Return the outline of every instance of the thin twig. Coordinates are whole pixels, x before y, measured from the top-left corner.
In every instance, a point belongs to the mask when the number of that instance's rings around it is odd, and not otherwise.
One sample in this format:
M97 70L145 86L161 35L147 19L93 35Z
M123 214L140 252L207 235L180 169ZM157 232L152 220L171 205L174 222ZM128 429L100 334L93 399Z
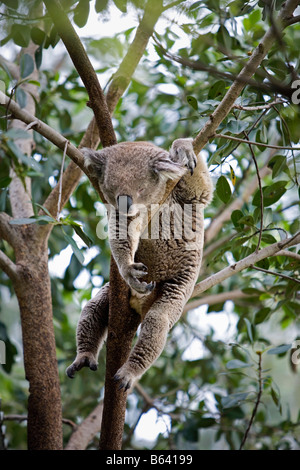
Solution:
M245 258L244 258L201 281L195 285L191 298L197 296L206 291L212 287L224 281L230 277L246 269L251 267L259 261L274 255L283 249L284 249L297 244L300 242L300 231L291 237L263 248L259 252L255 252Z
M28 131L29 130L34 126L39 124L39 122L37 119L33 121L26 126L25 131Z
M242 143L246 143L250 145L262 146L263 147L275 149L284 150L291 150L295 151L296 150L300 150L300 147L296 147L282 146L275 145L262 143L239 138L232 136L221 134L213 134L210 138L210 139L214 138L222 138L231 140L236 141Z
M251 428L257 412L258 407L260 403L262 392L262 352L257 350L257 354L259 358L258 363L258 392L257 397L253 411L247 428L246 430L240 446L239 450L242 450L245 443L247 439L249 432Z
M300 261L300 255L294 252L287 250L282 250L277 253L276 252L276 256L283 256L292 258L297 260Z
M59 192L57 206L57 220L59 220L59 217L61 209L62 188L63 174L64 170L64 166L67 149L69 142L70 141L66 140L64 149L62 162L61 167L60 177L59 182Z
M267 274L270 274L276 276L281 277L290 281L292 281L300 284L300 280L296 279L286 275L279 273L267 270L266 269L254 266L251 267L254 269L263 272ZM278 254L279 253L275 254L278 255Z
M29 420L27 415L25 415L11 414L9 415L4 415L2 421L16 421L20 422ZM79 426L76 423L69 419L63 417L62 422L65 424L70 426L74 429L75 429Z
M283 100L276 100L270 103L267 103L263 105L255 106L251 106L233 105L233 108L245 111L256 111L260 110L269 109L275 106L275 105L287 103Z
M260 176L258 164L251 144L249 147L255 167L257 176L260 194L260 215L261 213L260 227L258 241L256 248L256 253L259 250L262 238L263 226L263 217L264 205L263 194L261 178ZM249 142L249 138L246 133L244 133L245 137Z

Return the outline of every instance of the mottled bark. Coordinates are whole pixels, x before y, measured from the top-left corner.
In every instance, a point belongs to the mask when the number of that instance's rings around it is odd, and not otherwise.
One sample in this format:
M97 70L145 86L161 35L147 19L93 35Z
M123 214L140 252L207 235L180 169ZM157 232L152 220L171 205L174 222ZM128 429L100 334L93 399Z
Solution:
M62 415L60 389L56 355L56 350L52 314L52 305L50 281L48 270L48 251L47 244L39 245L36 228L31 226L27 226L22 228L24 245L23 251L17 250L17 257L18 277L14 284L15 291L18 299L21 316L24 356L24 363L26 378L29 382L28 417L27 439L29 450L57 450L62 449Z

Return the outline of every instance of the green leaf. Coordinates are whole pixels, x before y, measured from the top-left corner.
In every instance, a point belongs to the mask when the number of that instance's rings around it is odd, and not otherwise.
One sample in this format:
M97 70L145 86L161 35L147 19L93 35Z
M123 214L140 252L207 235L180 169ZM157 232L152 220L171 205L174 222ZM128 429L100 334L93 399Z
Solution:
M15 225L26 225L36 223L40 225L44 225L50 223L56 223L56 220L52 218L54 217L44 216L37 216L29 218L24 218L12 219L10 222L10 224Z
M21 58L20 64L21 78L25 78L29 76L34 70L34 62L32 58L29 54L23 54Z
M231 133L232 134L237 134L237 135L244 131L249 125L250 124L246 121L235 120L227 123L226 127L223 129L223 133L226 131Z
M273 400L273 401L278 408L280 406L280 402L278 393L272 388L271 387L270 393Z
M231 219L234 226L237 228L241 229L243 226L243 224L239 222L244 216L244 214L239 210L234 210L231 215Z
M215 82L209 90L208 93L208 99L214 99L218 97L222 97L224 95L226 87L226 82L222 80L218 80L220 81Z
M272 177L273 179L281 172L287 167L286 162L286 156L281 155L277 155L273 157L268 164L268 167L272 169Z
M23 139L27 139L31 138L30 133L22 129L12 128L5 133L6 137L12 140Z
M240 393L231 394L225 397L222 397L221 402L223 408L228 408L240 405L242 403L241 402L245 401L248 396L250 392L238 392Z
M17 219L13 219L8 222L12 225L26 225L30 224L37 223L37 218L21 218Z
M69 225L71 225L77 234L88 247L90 247L93 245L93 241L85 234L81 227L77 224L72 223Z
M127 11L127 0L113 0L115 5L116 5L116 6L122 13L126 13Z
M42 45L46 37L46 35L44 31L37 27L33 27L31 30L31 38L34 43L40 46Z
M76 25L80 28L84 27L87 22L89 14L89 1L91 0L80 0L76 7L74 11L74 21Z
M108 1L110 0L96 0L95 7L96 12L98 13L102 12L102 11L107 9L108 5Z
M263 235L262 233L262 241L266 243L271 244L276 243L277 241L273 235L264 233Z
M264 207L270 206L271 205L278 201L286 191L285 185L286 186L287 185L287 181L279 181L269 186L265 186L263 189L263 197ZM261 202L260 193L258 190L254 195L252 203L255 206L260 206Z
M251 343L253 343L253 335L252 328L253 328L250 322L247 318L244 318L244 320L246 324L248 336Z
M246 363L238 359L234 359L229 361L226 363L226 368L230 370L232 369L241 368L245 368L253 366L251 365L253 364Z
M186 97L188 103L194 110L198 110L198 104L197 99L190 95L188 97L187 95L187 99Z
M267 351L267 354L275 355L280 354L282 354L288 351L292 348L292 344L284 344L277 347L271 349Z
M26 93L22 88L18 87L17 86L16 93L16 100L20 107L21 108L25 108L27 103L27 97Z
M18 8L18 0L2 0L2 4L3 3L9 7L9 8L17 10Z
M12 178L8 176L4 177L1 177L0 180L0 188L4 188L8 186L9 186L10 182L11 182Z
M41 209L50 217L55 221L56 221L56 220L49 211L49 210L42 205L38 203L34 202L33 204Z
M218 196L221 200L223 202L226 204L230 200L231 196L231 189L226 177L222 175L218 180L216 186L216 191Z
M35 52L35 61L37 69L39 69L41 65L42 61L43 49L41 45Z
M16 44L21 47L27 47L29 43L30 39L30 28L31 27L20 24L16 24L16 23L12 25L11 32L12 37L15 43Z
M65 239L70 245L74 254L80 263L83 264L84 260L84 257L73 238L71 237L63 230L64 237Z
M255 314L254 322L255 324L259 324L263 322L269 315L271 311L272 310L268 307L265 307L261 309Z

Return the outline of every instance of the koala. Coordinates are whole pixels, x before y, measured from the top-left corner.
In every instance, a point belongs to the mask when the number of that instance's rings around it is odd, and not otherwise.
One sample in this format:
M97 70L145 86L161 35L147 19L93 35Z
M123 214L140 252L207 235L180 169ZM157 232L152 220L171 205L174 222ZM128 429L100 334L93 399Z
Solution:
M137 341L124 365L118 370L114 378L120 383L120 389L128 390L154 362L160 355L165 345L168 332L181 316L184 307L191 295L199 274L202 259L204 228L204 208L212 200L213 188L207 167L201 156L196 157L192 144L192 139L176 139L169 152L147 142L125 142L97 151L90 149L82 149L87 169L97 180L100 188L108 204L108 230L111 252L116 262L121 275L131 289L130 305L141 315L141 328ZM75 360L67 369L67 375L72 379L75 373L85 366L93 370L97 369L98 355L107 334L109 303L109 283L101 288L95 297L88 302L81 313L77 328L77 355ZM168 186L173 179L177 183L169 194Z

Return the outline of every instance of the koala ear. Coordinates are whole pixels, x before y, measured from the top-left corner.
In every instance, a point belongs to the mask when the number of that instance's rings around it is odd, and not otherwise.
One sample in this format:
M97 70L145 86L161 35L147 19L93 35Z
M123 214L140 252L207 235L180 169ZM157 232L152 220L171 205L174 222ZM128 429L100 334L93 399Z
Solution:
M106 158L105 160L104 152L102 151L96 151L92 149L88 148L82 148L81 151L84 157L84 164L87 169L92 173L97 174L95 175L101 176L103 173Z
M151 170L155 172L162 180L166 181L170 179L173 180L180 179L184 175L186 171L184 167L177 163L172 161L168 153L167 152L159 154L150 161L150 166Z

